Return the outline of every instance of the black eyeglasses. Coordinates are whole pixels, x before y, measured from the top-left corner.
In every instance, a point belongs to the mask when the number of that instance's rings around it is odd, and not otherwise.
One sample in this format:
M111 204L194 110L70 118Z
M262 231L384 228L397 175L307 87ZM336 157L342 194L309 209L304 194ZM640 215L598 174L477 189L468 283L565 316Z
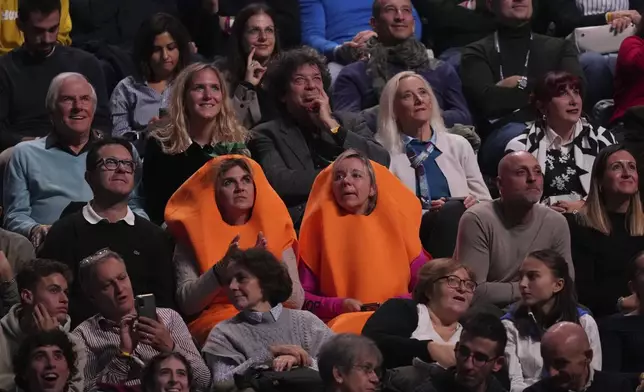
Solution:
M471 350L466 346L459 344L455 349L455 353L456 357L463 361L465 361L471 357L474 366L478 367L482 366L491 361L497 357L492 358L485 354L477 352Z
M120 166L123 171L127 173L133 173L136 167L136 163L132 160L121 160L111 157L106 158L102 158L97 161L96 167L102 166L106 169L110 171L115 171Z
M444 276L439 278L434 281L436 282L442 280L446 280L448 286L455 289L458 289L462 287L466 290L465 291L473 293L477 286L477 282L470 280L464 280L455 275Z

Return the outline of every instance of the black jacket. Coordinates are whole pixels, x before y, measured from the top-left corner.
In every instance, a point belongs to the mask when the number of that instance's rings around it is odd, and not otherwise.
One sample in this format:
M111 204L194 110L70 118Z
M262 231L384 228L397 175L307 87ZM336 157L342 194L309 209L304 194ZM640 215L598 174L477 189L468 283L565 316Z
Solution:
M73 46L80 45L92 41L97 41L107 44L115 45L125 48L129 48L142 22L158 12L165 12L178 16L176 1L178 0L70 0L70 15L73 22L73 28L71 34Z
M593 381L591 385L585 392L633 392L635 388L631 381L624 376L619 374L602 372L603 371L595 371ZM568 392L568 389L559 388L552 385L549 378L544 378L523 391L526 392Z
M317 138L313 138L311 131L301 129L291 121L283 117L257 126L253 130L253 135L248 145L253 159L260 163L270 183L287 206L295 227L299 228L309 194L314 181L320 171L324 168L346 149L352 148L364 152L370 159L389 167L389 153L373 139L373 134L363 119L356 114L346 113L334 113L334 117L341 125L340 130L334 135L329 132L321 132Z
M435 365L432 369L432 373L427 381L416 388L414 392L471 392L470 390L456 383L455 377L456 369L452 368L445 370ZM499 382L494 376L490 375L488 378L486 392L506 392ZM617 391L610 391L613 392L619 392Z
M578 58L578 52L571 42L561 39L535 34L530 42L530 24L519 28L499 28L499 38L501 49L501 56L497 53L493 34L464 48L460 70L464 93L476 123L479 132L486 134L510 122L523 122L535 120L535 114L530 104L530 96L537 81L550 71L563 70L583 78L583 74ZM495 85L501 80L500 66L502 65L505 78L516 75L529 77L526 89L499 87ZM530 55L527 70L525 68L525 60L530 47ZM492 125L489 120L501 119Z
M411 336L418 326L419 321L416 302L412 300L395 298L386 301L369 319L364 326L362 334L372 339L378 346L383 355L384 361L383 366L388 369L412 365L412 360L416 357L426 362L432 362L427 348L429 341L412 340Z

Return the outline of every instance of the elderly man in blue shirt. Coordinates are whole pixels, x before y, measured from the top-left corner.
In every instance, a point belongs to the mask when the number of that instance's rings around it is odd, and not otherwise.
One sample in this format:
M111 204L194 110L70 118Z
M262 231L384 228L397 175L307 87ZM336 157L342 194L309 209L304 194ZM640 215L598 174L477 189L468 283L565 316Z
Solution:
M46 99L46 104L54 125L54 131L43 138L20 143L15 147L4 174L3 203L6 211L4 225L8 230L21 234L30 239L34 246L38 247L46 235L49 228L60 216L64 209L72 202L86 202L92 199L93 195L89 185L84 181L87 151L92 141L102 136L91 128L97 101L95 90L83 75L76 73L61 73L52 80ZM141 206L142 202L134 191L130 198L130 205L135 213L147 218ZM138 155L135 159L140 162Z

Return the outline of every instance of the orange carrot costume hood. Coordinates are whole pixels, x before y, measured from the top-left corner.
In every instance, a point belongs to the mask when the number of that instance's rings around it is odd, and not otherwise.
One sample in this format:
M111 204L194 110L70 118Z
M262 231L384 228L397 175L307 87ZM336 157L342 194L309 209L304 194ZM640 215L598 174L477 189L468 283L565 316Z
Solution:
M419 236L422 209L417 197L386 168L376 162L372 162L375 174L377 189L377 201L375 209L368 216L347 214L337 205L332 192L332 165L323 170L315 180L307 204L300 232L300 260L305 263L318 279L321 296L354 298L364 303L381 302L393 297L408 294L410 279L410 265L421 253L422 247Z
M254 246L259 232L263 232L266 239L268 250L281 261L283 251L295 245L296 235L288 210L280 198L269 184L259 164L247 157L239 155L227 155L217 157L208 162L187 180L173 195L166 206L165 219L168 229L178 243L189 246L195 253L201 274L206 273L213 265L221 260L227 251L231 242L236 235L240 234L239 249L246 249ZM251 169L255 187L255 202L250 219L244 225L232 226L224 222L216 202L214 184L221 163L232 158L242 159L246 161ZM210 331L218 322L228 319L238 313L229 300L224 289L219 289L212 303L189 326L192 333L201 342L205 341Z

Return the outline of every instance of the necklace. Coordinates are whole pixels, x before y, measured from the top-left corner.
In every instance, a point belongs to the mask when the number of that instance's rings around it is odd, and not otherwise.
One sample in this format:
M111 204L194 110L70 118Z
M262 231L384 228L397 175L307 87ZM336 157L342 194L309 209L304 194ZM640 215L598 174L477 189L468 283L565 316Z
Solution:
M503 70L503 66L500 58L501 54L500 46L499 41L498 31L495 31L494 36L495 44L495 48L497 53L499 57L500 79L503 80L505 79L505 75ZM534 34L530 33L530 45L525 59L524 66L524 73L528 74L527 73L530 58L531 50L530 48L533 40L533 35ZM526 74L522 76L527 76Z

